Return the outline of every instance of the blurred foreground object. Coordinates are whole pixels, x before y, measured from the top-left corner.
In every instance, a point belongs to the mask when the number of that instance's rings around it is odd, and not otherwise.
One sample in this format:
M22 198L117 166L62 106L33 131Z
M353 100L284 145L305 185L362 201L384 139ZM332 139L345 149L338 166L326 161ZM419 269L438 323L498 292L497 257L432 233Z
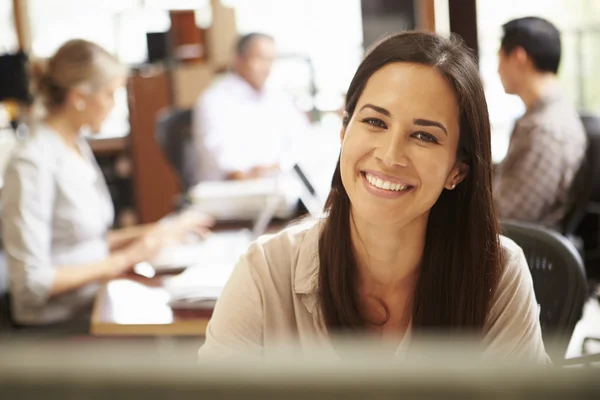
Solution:
M493 399L534 398L554 399L573 398L599 398L600 382L597 371L586 369L537 368L514 362L495 363L479 360L477 350L466 343L446 340L442 341L428 341L415 346L406 360L400 362L391 360L390 347L380 344L372 346L364 342L341 342L337 347L339 358L327 357L316 347L314 353L300 358L293 348L283 350L278 357L262 360L241 358L227 363L216 361L199 365L190 353L171 350L162 354L153 347L114 342L109 346L93 346L81 343L58 343L0 346L0 390L5 398L25 399L40 398L95 398L132 399L165 398L192 399L217 397L234 399L271 398L351 398L431 398L438 395L447 398ZM57 353L62 361L57 362Z

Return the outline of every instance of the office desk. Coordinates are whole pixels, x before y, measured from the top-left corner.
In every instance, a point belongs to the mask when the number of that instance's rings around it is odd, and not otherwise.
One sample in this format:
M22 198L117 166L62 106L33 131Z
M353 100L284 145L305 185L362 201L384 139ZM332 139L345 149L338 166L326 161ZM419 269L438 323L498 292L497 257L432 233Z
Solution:
M132 274L123 278L110 281L103 286L96 297L94 304L90 328L91 334L95 336L203 336L213 310L173 310L168 306L169 295L164 285L165 275L148 278ZM247 226L239 222L220 223L216 230L236 230ZM266 233L276 233L287 225L289 221L282 221L278 220L271 223Z
M121 136L117 137L95 138L88 139L88 142L94 154L97 156L113 155L123 153L128 150L128 140L129 140L127 136Z
M92 335L98 336L203 336L213 310L172 310L168 305L169 296L162 284L164 277L158 276L150 279L132 274L124 278L111 281L102 287L96 298L93 310L90 329Z

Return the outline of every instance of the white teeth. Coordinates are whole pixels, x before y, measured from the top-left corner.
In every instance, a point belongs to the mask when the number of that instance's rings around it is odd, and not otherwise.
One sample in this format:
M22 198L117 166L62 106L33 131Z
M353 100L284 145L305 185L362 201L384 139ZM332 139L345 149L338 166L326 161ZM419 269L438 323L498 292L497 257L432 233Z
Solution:
M367 173L365 176L368 182L372 185L381 189L393 191L399 191L407 189L407 185L402 185L402 184L385 181L372 175Z

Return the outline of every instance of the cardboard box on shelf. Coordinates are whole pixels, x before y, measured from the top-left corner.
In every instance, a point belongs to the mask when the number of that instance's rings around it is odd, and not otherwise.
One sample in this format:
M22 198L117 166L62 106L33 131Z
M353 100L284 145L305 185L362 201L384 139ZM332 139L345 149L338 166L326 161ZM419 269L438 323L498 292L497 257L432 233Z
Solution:
M171 26L170 32L171 44L173 50L173 54L178 61L199 61L205 59L205 35L204 31L196 26L195 13L193 10L175 10L170 12Z
M220 0L211 0L212 16L212 22L206 33L206 44L208 57L208 61L217 72L225 70L231 63L234 51L234 46L238 36L235 17L235 10L230 7L226 7L221 4Z
M212 67L206 63L190 63L186 64L182 64L174 68L172 72L173 97L173 105L182 108L192 108L201 92L207 88L211 83L215 75Z

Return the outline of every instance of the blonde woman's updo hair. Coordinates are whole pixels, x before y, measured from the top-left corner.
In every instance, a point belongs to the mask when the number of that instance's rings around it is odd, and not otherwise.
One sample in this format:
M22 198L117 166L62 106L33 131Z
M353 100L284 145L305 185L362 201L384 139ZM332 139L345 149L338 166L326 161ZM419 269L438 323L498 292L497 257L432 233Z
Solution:
M46 110L50 111L63 106L70 90L75 89L80 89L92 94L98 91L117 77L127 75L126 67L107 51L97 44L85 40L75 39L64 43L53 56L45 60L37 60L32 63L32 75L33 89L36 100L40 101Z

